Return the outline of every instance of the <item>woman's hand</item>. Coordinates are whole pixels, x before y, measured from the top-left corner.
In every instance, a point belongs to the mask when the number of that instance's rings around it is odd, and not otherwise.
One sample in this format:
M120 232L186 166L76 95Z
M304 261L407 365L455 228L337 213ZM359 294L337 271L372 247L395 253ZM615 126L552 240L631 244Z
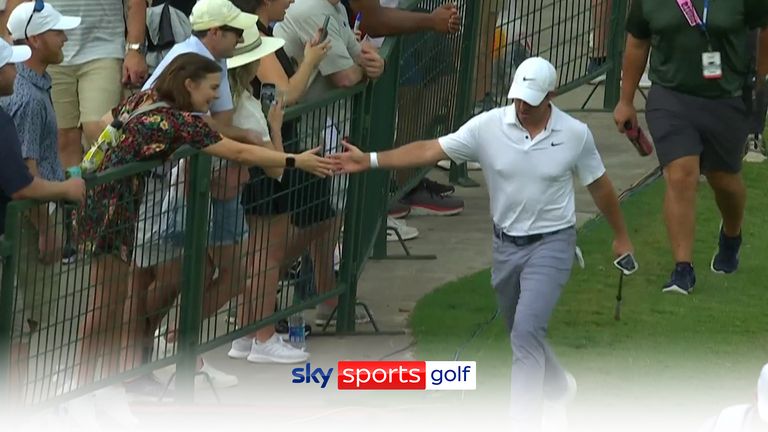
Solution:
M316 42L317 38L312 41L307 42L305 46L304 53L304 61L310 62L308 63L314 67L315 67L325 58L327 54L330 49L331 43L329 39L321 43Z
M320 177L324 177L331 176L337 170L339 163L331 159L319 156L316 154L322 149L319 146L295 156L295 166L297 168Z
M283 122L284 116L284 104L282 100L278 97L275 102L270 108L268 115L268 119L269 125L273 131L281 130Z

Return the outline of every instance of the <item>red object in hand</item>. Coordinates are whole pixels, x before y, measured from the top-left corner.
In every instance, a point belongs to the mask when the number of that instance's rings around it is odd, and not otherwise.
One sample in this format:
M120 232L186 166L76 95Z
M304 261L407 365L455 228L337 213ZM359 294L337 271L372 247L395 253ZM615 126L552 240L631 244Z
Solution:
M643 157L651 155L653 152L653 146L644 131L638 126L637 128L633 128L631 122L627 121L624 125L626 135L637 151Z

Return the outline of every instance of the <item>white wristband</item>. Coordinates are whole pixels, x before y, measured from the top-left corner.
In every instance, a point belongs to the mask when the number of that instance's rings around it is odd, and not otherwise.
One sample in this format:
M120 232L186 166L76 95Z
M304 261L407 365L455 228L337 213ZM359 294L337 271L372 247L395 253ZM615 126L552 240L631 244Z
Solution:
M370 167L373 169L378 168L379 165L378 164L377 152L372 152L368 155L370 155Z

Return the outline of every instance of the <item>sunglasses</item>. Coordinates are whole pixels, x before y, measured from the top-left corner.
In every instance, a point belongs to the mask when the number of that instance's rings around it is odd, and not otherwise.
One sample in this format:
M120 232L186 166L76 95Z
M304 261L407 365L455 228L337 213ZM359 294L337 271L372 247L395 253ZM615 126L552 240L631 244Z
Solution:
M239 39L243 36L244 30L242 29L237 28L225 25L220 27L221 31L234 33Z
M43 0L35 0L33 11L30 15L30 16L26 24L24 32L25 38L26 39L28 39L28 28L34 15L34 13L38 13L42 11L43 10L45 5Z

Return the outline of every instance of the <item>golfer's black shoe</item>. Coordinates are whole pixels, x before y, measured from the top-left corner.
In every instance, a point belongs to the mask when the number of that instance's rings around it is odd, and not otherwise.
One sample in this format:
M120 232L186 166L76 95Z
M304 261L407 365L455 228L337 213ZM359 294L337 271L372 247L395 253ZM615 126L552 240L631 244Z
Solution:
M716 273L725 274L732 273L737 270L739 263L739 252L742 240L741 233L736 237L729 237L725 235L721 227L719 238L719 247L717 252L713 257L711 263L711 270Z
M696 282L695 271L690 263L677 263L675 268L671 274L670 280L663 287L662 292L676 293L686 295L692 292Z

